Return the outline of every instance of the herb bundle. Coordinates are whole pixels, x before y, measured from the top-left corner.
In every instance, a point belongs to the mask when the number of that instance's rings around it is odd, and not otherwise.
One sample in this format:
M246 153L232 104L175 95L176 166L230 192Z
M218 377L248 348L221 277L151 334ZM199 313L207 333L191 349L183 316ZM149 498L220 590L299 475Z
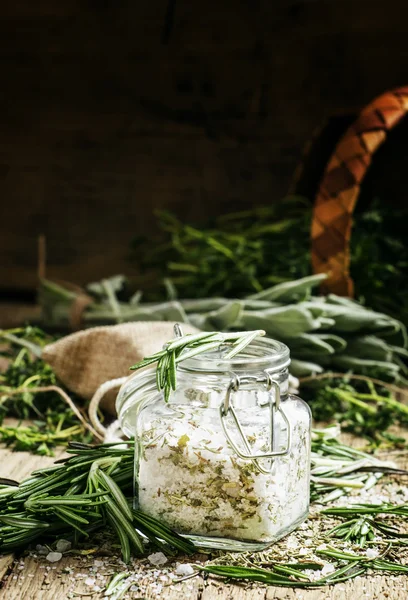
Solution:
M384 473L400 475L405 475L406 472L395 468L393 463L381 461L372 455L339 442L338 438L340 431L338 424L317 430L313 430L312 435L311 468L311 501L321 504L327 504L334 501L353 490L368 490L375 486Z
M145 551L141 533L155 545L170 554L177 550L190 554L195 548L189 541L177 535L162 524L132 508L133 472L133 449L122 445L91 446L72 442L68 450L74 456L58 461L54 466L36 471L20 484L0 480L0 551L7 552L23 549L37 539L54 539L63 536L75 542L108 525L112 527L120 543L124 561L128 562L132 551L140 555Z
M167 239L161 243L149 244L148 251L142 253L148 257L141 265L147 270L156 269L163 278L170 278L183 297L194 298L223 295L233 297L259 291L274 284L293 278L307 276L310 272L310 202L302 197L290 196L277 203L251 210L228 214L218 218L208 227L199 228L183 223L172 214L164 211L157 213L160 227L165 233ZM139 238L132 243L140 265L140 247L146 241ZM161 290L156 290L156 299L162 296Z
M395 382L406 383L408 372L406 361L408 357L406 328L393 317L373 311L354 301L333 295L325 296L313 296L313 290L327 277L322 274L279 284L242 299L211 298L175 300L159 303L140 303L140 294L137 302L121 303L115 295L117 283L106 280L106 285L115 297L115 310L112 304L112 295L99 298L84 311L83 318L85 327L128 321L153 321L157 320L185 322L205 331L230 331L263 329L269 337L275 338L287 344L291 350L293 374L301 377L332 370L357 373ZM60 327L66 324L73 304L76 300L76 294L54 283L43 280L40 289L40 297L47 326Z

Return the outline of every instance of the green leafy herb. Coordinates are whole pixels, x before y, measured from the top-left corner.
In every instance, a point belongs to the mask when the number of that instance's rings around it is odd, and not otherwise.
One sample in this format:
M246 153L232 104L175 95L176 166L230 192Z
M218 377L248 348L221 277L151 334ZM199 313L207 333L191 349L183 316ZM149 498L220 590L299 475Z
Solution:
M290 196L267 206L225 215L209 223L194 227L181 221L174 215L168 212L158 212L158 221L165 238L164 243L144 241L145 253L144 270L154 269L169 283L177 288L179 296L191 298L213 296L241 297L254 292L259 292L271 285L309 275L311 271L310 250L310 226L312 215L312 201L296 196ZM408 325L408 289L405 282L408 265L405 224L408 214L406 207L398 209L391 204L374 199L369 209L355 214L350 246L351 260L351 273L355 283L356 296L370 304L375 310L391 314ZM162 292L156 288L150 292L150 298L155 300L162 297ZM140 238L134 245L140 265Z
M74 412L61 397L60 385L51 367L40 358L41 348L53 339L38 328L29 326L25 328L21 328L0 332L0 339L6 342L2 348L0 354L9 361L9 366L0 376L0 441L16 450L24 450L43 455L52 455L53 449L56 445L63 445L73 440L92 441L92 436L84 425L84 419L78 420L78 409ZM5 416L17 419L15 424L3 425ZM22 425L20 420L30 420L27 425Z

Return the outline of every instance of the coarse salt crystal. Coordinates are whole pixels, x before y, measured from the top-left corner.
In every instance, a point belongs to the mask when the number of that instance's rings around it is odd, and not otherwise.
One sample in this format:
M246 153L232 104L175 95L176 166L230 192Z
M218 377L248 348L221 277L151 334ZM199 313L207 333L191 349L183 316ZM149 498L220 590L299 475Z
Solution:
M334 572L335 568L333 564L328 563L324 565L321 571L322 575L325 576L333 572Z
M178 564L175 573L178 576L186 576L190 575L194 573L194 571L193 567L189 564Z
M104 566L104 562L100 560L98 560L96 559L93 564L94 567L100 567Z
M92 587L95 585L95 579L93 578L88 578L84 581L85 585Z
M148 559L151 564L155 566L160 566L166 564L168 561L167 557L161 552L157 552L152 554L148 556Z
M59 552L65 552L71 549L72 545L70 541L63 539L59 539L56 544L56 550Z
M60 552L49 552L46 557L46 560L50 562L56 562L60 561L62 557L62 553Z
M39 544L37 545L36 546L36 551L41 555L46 555L49 553L49 549L45 546Z
M365 553L368 558L375 558L379 555L379 551L377 549L373 548L368 548Z

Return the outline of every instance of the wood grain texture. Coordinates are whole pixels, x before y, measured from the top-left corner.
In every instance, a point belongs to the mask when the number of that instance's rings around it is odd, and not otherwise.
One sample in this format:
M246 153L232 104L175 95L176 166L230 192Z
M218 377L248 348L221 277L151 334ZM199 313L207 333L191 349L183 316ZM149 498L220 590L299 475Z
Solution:
M199 219L231 210L278 200L285 192L304 145L316 127L332 114L354 113L382 91L403 84L407 73L406 30L407 4L399 0L389 0L385 11L383 0L274 0L208 2L204 5L178 0L169 15L168 0L107 2L69 0L32 2L17 0L0 9L0 52L2 83L0 105L0 288L32 289L36 284L37 237L43 233L48 241L49 277L84 282L120 271L137 272L137 262L128 263L129 245L133 236L155 232L154 208L168 208L187 219Z
M160 597L154 588L141 579L139 591L129 593L127 598L153 600L159 597L164 600L177 600L181 598L191 600L363 600L402 600L408 597L408 578L385 575L378 575L371 577L359 577L350 582L316 590L294 590L258 584L229 584L212 577L204 581L200 576L170 587L163 587ZM49 563L43 557L24 556L16 558L12 556L0 557L0 598L6 600L66 600L71 597L86 599L102 600L103 593L94 593L85 583L86 578L95 574L92 570L94 560L97 556L77 556L71 555L54 564ZM1 447L0 452L0 475L20 479L27 475L34 469L50 465L54 459L46 457L38 457L25 453L14 453ZM97 582L101 587L109 581L112 574L126 568L123 564L118 563L113 560L109 575L100 574ZM408 457L406 452L387 456L404 468L408 468ZM359 447L362 441L350 435L342 435L343 442ZM407 431L394 431L407 438ZM139 561L134 561L133 566L137 567ZM386 459L387 455L383 454L381 458Z

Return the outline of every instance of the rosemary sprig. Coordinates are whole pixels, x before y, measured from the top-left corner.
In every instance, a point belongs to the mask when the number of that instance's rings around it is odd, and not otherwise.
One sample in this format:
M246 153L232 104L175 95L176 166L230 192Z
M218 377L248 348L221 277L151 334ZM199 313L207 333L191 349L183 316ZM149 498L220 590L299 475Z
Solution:
M371 455L341 443L336 439L341 429L337 426L331 426L324 429L313 430L312 435L311 470L311 501L326 504L357 488L368 490L374 486L382 476L383 473L399 475L408 475L408 472L401 469L396 469L393 463L381 461Z
M344 507L334 507L326 509L322 511L323 514L340 516L347 515L372 515L385 514L408 517L408 504L395 505L388 503L384 503L382 504L357 504Z
M202 571L226 578L231 579L241 579L260 582L270 585L274 585L282 587L299 588L316 588L328 585L333 585L356 577L362 575L365 571L364 560L360 564L348 563L347 565L336 570L329 575L313 581L301 578L301 572L295 568L275 565L272 570L263 569L258 567L249 567L230 565L207 565L201 568Z
M172 390L175 391L177 384L177 366L181 362L207 352L219 350L225 346L229 351L223 355L223 359L231 359L245 349L256 337L265 335L265 331L261 330L237 332L222 333L220 332L205 332L178 337L168 342L163 350L144 359L131 367L131 370L136 370L157 363L156 370L156 382L158 390L163 390L166 403L168 400Z
M331 585L352 579L363 574L368 570L393 572L402 574L408 572L408 566L400 563L379 557L373 558L339 550L329 547L324 550L316 550L316 554L324 556L343 564L329 574L316 580L305 579L302 572L303 568L296 564L285 564L274 563L271 569L233 565L207 564L199 570L230 579L241 579L260 582L281 587L302 588L313 588Z
M178 550L188 554L194 551L194 545L158 521L132 508L133 476L133 449L118 444L95 446L73 443L68 450L73 456L58 462L52 467L38 470L17 486L8 482L0 483L0 552L9 552L25 548L40 537L51 540L61 536L73 538L75 542L108 525L112 526L120 542L124 562L128 562L132 551L141 555L144 551L143 536L153 544L171 554Z
M329 531L327 535L343 539L357 544L358 546L363 547L369 542L373 540L376 534L380 533L384 541L395 543L396 540L407 540L408 534L400 532L397 528L391 525L385 519L371 518L366 515L362 515L341 523Z

